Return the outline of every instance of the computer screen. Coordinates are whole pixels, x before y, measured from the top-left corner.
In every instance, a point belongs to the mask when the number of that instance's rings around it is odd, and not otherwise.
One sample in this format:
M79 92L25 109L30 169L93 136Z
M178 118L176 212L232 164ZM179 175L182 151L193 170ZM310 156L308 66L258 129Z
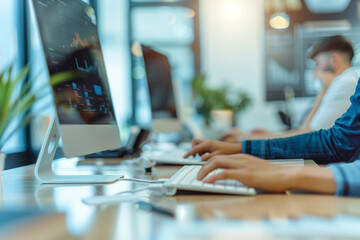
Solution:
M164 55L150 48L151 47L142 46L144 60L146 72L147 81L149 89L150 99L153 119L177 118L176 106L171 75L171 67L167 57Z
M41 42L50 76L62 72L72 72L75 76L68 81L52 86L52 90L57 116L56 121L61 134L64 155L68 157L79 156L121 147L120 134L115 117L101 48L97 30L95 11L92 7L80 0L32 0L34 10L39 30Z
M113 107L111 101L109 88L97 31L96 19L94 10L89 5L77 0L35 0L34 6L47 63L48 68L50 75L66 71L76 71L81 73L81 76L64 83L53 86L53 93L60 124L116 124L114 114Z

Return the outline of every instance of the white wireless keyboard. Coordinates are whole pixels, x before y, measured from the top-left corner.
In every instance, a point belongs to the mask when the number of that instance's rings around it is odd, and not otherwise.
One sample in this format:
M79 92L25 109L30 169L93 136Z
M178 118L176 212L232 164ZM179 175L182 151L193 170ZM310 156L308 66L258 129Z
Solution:
M203 165L204 163L201 158L200 156L186 158L185 160L184 156L187 152L184 150L172 150L174 151L170 151L163 153L158 153L150 154L146 156L148 159L157 163L173 164L182 165Z
M180 165L203 165L205 162L204 163L199 155L198 155L194 157L192 156L188 158L184 158L184 156L187 152L186 150L182 149L177 149L173 150L164 152L150 152L142 155L146 157L150 160L157 163L169 164ZM269 162L276 164L285 165L289 165L304 166L304 160L302 159L279 159L277 160L269 160Z
M226 194L247 195L255 195L256 193L255 189L248 187L237 181L231 180L226 180L218 181L212 184L203 183L202 181L198 181L196 178L201 167L202 166L184 166L171 177L164 185L166 195L176 195L177 190L181 190L202 192L206 192ZM215 170L209 175L218 173L223 170Z

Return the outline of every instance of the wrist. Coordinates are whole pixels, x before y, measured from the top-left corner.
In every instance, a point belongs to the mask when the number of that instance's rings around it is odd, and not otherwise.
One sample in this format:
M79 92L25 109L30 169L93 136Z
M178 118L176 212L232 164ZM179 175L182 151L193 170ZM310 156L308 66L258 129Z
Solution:
M299 183L301 184L303 177L304 177L303 172L304 167L291 167L291 169L285 169L285 178L284 180L287 185L286 186L286 190L290 190L299 189Z
M325 168L317 167L295 167L291 170L288 170L287 175L287 187L286 185L287 190L301 190L317 192L325 193L334 194L336 190L336 184L331 171Z
M236 143L237 146L236 147L237 153L242 153L243 152L242 149L242 143L240 142L241 143Z
M242 144L240 143L226 143L229 144L227 147L226 153L229 154L241 154L242 152Z

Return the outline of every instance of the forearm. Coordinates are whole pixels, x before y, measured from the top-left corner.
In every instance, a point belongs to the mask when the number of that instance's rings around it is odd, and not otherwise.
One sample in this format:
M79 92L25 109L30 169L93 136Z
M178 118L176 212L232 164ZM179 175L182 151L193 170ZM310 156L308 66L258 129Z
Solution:
M331 140L330 135L332 134L325 131L320 131L292 137L288 138L281 138L269 140L261 140L243 141L243 153L245 153L259 157L265 159L286 159L290 158L295 159L312 159L318 163L324 164L325 163L340 161L339 159L336 159L336 154L332 145L327 142Z
M269 139L284 138L291 137L299 135L308 133L312 131L310 128L299 128L301 129L296 129L290 130L274 133L256 134L251 134L246 136L245 138L248 140L254 140Z
M338 162L348 162L352 160L355 155L356 151L360 146L360 135L348 137L339 131L333 128L334 129L322 130L288 138L283 138L268 140L261 140L243 141L243 152L252 155L265 159L281 159L296 158L311 159L320 164L326 164Z
M336 183L334 177L332 173L329 169L318 167L302 167L298 168L295 168L291 171L287 172L288 177L287 181L288 183L287 190L302 190L330 194L335 194L336 190Z

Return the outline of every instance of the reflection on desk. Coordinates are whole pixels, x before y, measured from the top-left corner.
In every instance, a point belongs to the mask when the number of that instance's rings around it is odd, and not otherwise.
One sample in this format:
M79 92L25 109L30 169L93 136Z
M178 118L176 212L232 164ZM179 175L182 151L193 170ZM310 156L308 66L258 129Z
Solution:
M333 219L305 216L298 220L278 221L271 220L255 221L238 221L240 220L230 221L225 219L216 221L203 221L189 222L181 224L173 223L167 223L157 237L157 239L164 240L177 240L190 239L205 240L209 239L216 240L230 239L232 240L239 239L284 240L295 240L302 239L313 240L326 239L331 240L335 239L350 240L359 239L360 234L359 223L359 218L347 215Z
M0 239L13 240L19 240L23 239L32 240L55 240L65 238L67 233L65 222L65 218L64 214L58 213L43 212L39 211L13 209L13 210L4 211L0 211Z
M209 236L203 233L212 233L211 237L224 236L224 229L233 234L232 239L246 238L248 233L245 229L252 229L252 233L266 233L266 236L282 236L284 240L288 236L302 236L300 230L296 231L297 227L318 236L325 231L326 227L336 237L331 239L346 239L345 230L354 236L360 236L359 228L348 229L360 221L360 199L308 194L260 194L256 196L232 196L204 194L196 194L178 195L174 197L167 197L146 191L137 193L142 200L153 203L162 208L170 210L176 214L176 218L172 219L153 212L142 211L133 203L122 203L100 206L90 206L83 203L82 198L100 195L113 195L121 191L142 188L145 184L121 181L110 184L84 185L40 185L33 176L34 165L5 171L3 175L3 196L1 201L3 209L20 208L24 207L39 210L62 212L66 213L66 224L70 239L76 237L87 239L178 239L182 236L188 239L205 239ZM177 171L180 167L154 167L152 173L146 173L135 165L103 166L76 166L77 160L60 160L55 162L54 169L57 173L66 174L123 174L127 177L149 179L168 178ZM252 239L265 239L264 234L256 235L250 235Z

